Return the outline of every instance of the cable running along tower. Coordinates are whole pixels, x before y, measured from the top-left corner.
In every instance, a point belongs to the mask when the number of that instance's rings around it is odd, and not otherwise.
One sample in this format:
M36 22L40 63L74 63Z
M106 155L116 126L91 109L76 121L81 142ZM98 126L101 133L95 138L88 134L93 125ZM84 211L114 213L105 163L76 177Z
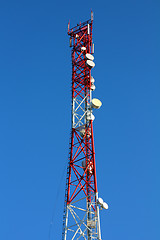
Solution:
M95 98L92 99L92 92L95 90L94 79L91 75L91 69L95 66L93 54L94 52L94 45L92 41L93 14L91 11L91 19L85 22L79 24L75 27L71 29L68 23L68 34L70 37L70 42L72 61L72 125L70 142L69 157L67 171L65 195L65 201L63 221L63 225L62 240L76 240L80 239L91 240L96 239L101 240L100 218L99 213L99 209L102 208L108 209L108 205L103 202L102 198L98 198L97 182L96 173L95 156L93 132L93 121L94 119L93 110L101 107L101 101Z

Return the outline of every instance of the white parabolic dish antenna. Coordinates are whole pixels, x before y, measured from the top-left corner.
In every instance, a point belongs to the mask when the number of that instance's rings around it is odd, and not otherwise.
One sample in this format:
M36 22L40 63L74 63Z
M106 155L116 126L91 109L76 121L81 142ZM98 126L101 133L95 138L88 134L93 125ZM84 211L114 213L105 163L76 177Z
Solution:
M86 49L87 48L83 46L82 48L81 46L81 51L85 51Z
M95 63L91 60L87 60L86 63L89 68L91 68L95 67Z
M85 55L86 59L93 61L94 60L94 56L88 53Z
M92 101L92 107L96 109L99 109L101 107L102 103L99 99L93 98Z
M98 203L101 205L103 205L103 199L99 197L98 199Z
M107 210L108 208L108 204L105 202L104 201L102 207Z
M96 81L95 80L91 75L91 82L92 84Z

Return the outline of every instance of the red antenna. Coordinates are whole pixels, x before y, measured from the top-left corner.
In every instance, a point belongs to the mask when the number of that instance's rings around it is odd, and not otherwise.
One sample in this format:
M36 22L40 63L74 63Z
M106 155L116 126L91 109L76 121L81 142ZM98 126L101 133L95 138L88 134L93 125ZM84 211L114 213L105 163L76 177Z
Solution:
M70 21L69 19L68 26L68 33L69 31L70 25Z
M103 208L107 209L108 205L100 198L98 198L97 182L96 173L95 156L93 132L93 123L94 119L93 110L98 108L102 105L101 101L96 98L92 99L92 92L95 90L94 79L91 75L91 69L95 66L92 48L92 34L93 14L91 11L91 19L71 29L68 29L68 34L70 37L70 47L72 47L72 54L71 52L72 60L72 124L68 165L67 169L67 173L65 195L65 203L63 221L63 227L62 240L86 239L89 240L96 239L101 240L100 220L99 213L99 208Z
M91 21L93 21L93 11L91 9Z

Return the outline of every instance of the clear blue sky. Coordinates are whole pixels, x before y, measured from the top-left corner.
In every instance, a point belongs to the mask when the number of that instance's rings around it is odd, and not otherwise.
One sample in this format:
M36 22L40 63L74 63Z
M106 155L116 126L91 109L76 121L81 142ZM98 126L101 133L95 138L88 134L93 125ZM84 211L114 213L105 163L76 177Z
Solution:
M70 18L71 27L82 21L89 20L91 8L94 14L93 38L95 45L95 60L96 66L92 72L95 79L96 89L93 96L102 100L103 106L95 114L94 128L97 172L99 194L109 205L109 211L101 211L102 240L160 240L160 234L159 224L160 216L160 112L160 0L129 0L71 1L36 0L14 1L2 0L0 4L0 240L57 240L61 239L66 167L71 123L71 98L70 94L71 86L71 60L67 27ZM49 238L49 229L53 212L53 222Z

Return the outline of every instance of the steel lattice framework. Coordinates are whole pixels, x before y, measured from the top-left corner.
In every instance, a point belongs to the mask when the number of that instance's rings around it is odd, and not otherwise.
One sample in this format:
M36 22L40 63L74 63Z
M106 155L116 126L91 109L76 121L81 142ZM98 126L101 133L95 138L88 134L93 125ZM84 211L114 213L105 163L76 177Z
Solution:
M70 37L70 46L72 50L72 122L72 126L70 142L69 162L68 162L66 183L65 198L65 203L63 221L63 227L62 240L86 239L88 240L97 239L101 239L99 212L99 206L97 203L98 196L96 175L95 156L93 132L93 117L91 104L92 98L91 67L87 66L86 61L86 53L93 54L92 32L93 16L91 13L91 19L83 23L82 23L71 29L68 27L68 34Z

